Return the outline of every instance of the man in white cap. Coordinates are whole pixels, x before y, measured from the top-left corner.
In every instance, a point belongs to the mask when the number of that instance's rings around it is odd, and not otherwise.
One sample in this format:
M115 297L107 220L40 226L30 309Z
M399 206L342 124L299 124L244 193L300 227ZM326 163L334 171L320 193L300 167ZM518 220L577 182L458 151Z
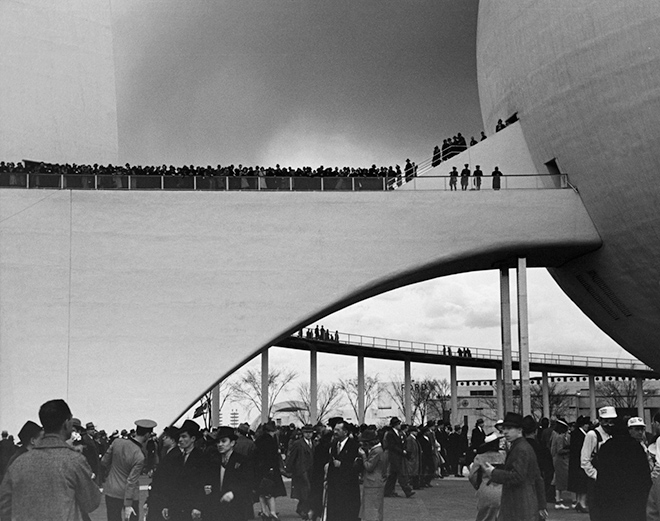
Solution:
M101 463L108 473L104 486L106 498L107 521L136 521L139 517L139 480L145 461L144 446L150 434L157 425L155 421L144 419L135 421L136 429L135 435L126 439L118 438L112 443L102 458Z
M652 470L654 466L654 458L651 454L648 449L646 435L646 425L641 417L631 417L627 422L628 431L631 437L639 442L643 448L647 457L649 464L649 468Z
M603 444L610 439L612 430L617 416L615 408L611 406L605 406L598 409L598 415L600 420L600 424L596 429L589 431L586 435L582 446L580 464L589 479L587 483L587 501L591 520L596 520L600 517L597 512L598 506L595 496L595 485L597 478L597 469L596 467L598 451Z

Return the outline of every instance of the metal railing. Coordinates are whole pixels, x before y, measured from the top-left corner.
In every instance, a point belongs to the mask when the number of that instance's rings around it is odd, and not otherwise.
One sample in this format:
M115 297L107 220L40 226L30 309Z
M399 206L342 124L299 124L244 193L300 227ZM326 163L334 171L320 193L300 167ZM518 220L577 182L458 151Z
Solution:
M317 177L227 176L129 175L81 174L51 174L20 172L0 172L0 186L5 188L99 190L173 190L198 191L383 191L388 189L388 177Z
M0 172L0 188L48 189L97 190L169 190L194 191L377 191L394 190L404 184L404 178L372 177L309 177L209 176L131 175L79 174L51 174L20 172ZM516 174L499 177L499 188L494 188L494 178L487 176L481 178L480 187L476 185L475 177L470 177L467 190L555 189L570 188L567 175ZM405 189L452 191L452 178L447 175L414 177L410 178ZM459 178L454 189L461 192L462 188Z
M344 344L398 351L429 354L440 356L450 356L458 358L498 360L502 359L502 349L495 349L430 343L353 334L338 332L338 340L333 332L329 341L336 341ZM611 369L619 369L655 372L655 370L642 362L635 359L558 354L554 353L530 353L530 363ZM512 354L513 361L519 361L519 353L515 350ZM469 350L469 356L459 357L459 351Z
M469 191L478 190L546 189L562 189L571 188L567 174L511 174L498 177L487 175L480 177L469 176L464 189ZM389 180L389 189L396 189L405 185L406 189L419 190L460 191L464 190L461 177L452 177L447 175L432 176L418 176L406 178L402 176Z

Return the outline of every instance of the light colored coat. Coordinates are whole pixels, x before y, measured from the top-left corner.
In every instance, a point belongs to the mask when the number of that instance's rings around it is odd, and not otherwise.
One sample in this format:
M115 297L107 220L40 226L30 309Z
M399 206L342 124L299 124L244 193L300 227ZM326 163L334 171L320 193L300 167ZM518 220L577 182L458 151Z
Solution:
M102 458L102 465L109 471L104 486L104 491L107 496L124 500L124 506L131 506L132 502L139 499L139 480L145 460L145 456L139 443L135 440L118 438L110 446Z
M8 470L0 488L0 519L4 520L38 521L83 521L82 512L90 513L100 505L101 493L92 478L92 471L84 456L63 441L56 434L47 434L35 447L16 460Z
M381 445L378 444L371 448L364 463L363 482L363 492L360 513L360 517L361 521L383 521L384 493L385 482L387 478L388 465L386 452L384 452Z
M487 462L493 465L499 465L504 463L506 457L504 451L489 451L482 454L476 454L473 462L470 467L468 478L470 482L476 490L477 506L477 514L476 521L496 521L500 507L502 488L501 484L495 483L483 475L482 464Z

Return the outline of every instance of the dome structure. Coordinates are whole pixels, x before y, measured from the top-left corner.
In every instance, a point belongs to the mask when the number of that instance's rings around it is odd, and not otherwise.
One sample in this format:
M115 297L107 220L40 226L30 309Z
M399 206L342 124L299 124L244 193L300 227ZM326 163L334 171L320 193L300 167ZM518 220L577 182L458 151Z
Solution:
M502 0L480 3L477 48L479 95L485 128L492 132L498 120L518 119L538 173L565 172L579 194L602 239L603 247L549 271L569 297L603 330L627 350L656 369L660 368L660 279L657 265L660 258L660 181L657 176L660 167L660 13L654 0L636 0L633 4L609 0L598 2L549 2L542 0Z

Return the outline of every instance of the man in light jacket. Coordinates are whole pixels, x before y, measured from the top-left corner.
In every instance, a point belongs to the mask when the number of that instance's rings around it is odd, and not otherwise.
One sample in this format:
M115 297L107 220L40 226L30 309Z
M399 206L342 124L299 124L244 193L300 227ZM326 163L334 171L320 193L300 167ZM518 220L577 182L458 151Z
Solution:
M73 429L71 412L65 400L57 399L44 403L40 408L39 417L45 432L44 436L33 449L27 452L15 461L8 470L0 490L0 520L5 521L15 520L72 521L82 521L83 515L91 512L99 506L101 499L101 493L92 478L92 471L84 456L66 443Z

